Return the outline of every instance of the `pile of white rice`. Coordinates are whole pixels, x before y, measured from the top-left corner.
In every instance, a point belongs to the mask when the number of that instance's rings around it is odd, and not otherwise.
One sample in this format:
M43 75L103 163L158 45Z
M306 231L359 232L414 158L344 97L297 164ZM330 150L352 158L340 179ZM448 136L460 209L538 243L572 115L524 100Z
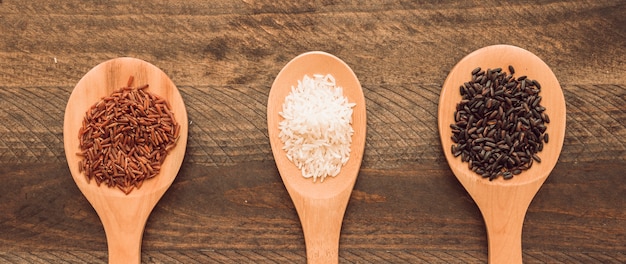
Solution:
M292 90L286 98L280 115L284 118L279 124L280 131L279 136L284 145L284 149L287 153L287 157L302 171L302 175L306 178L313 178L314 183L319 177L322 183L326 176L336 176L349 159L351 138L354 131L351 125L354 103L349 103L347 98L343 96L342 88L336 86L334 76L329 75L316 75L312 78L306 75L299 81L297 87L292 86Z

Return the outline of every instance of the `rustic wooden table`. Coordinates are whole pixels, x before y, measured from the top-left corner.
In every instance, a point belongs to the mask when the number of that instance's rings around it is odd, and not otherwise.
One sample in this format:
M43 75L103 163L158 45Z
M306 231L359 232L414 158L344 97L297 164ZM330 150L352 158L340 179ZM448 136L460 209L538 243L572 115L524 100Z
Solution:
M305 246L299 220L275 166L269 144L266 121L267 96L275 76L290 59L306 51L321 50L336 55L350 65L362 83L366 99L368 132L363 164L344 219L339 253L341 263L485 263L487 258L486 232L479 210L448 168L439 141L436 119L440 89L450 69L464 56L479 48L494 44L513 44L535 53L552 68L563 88L567 104L567 132L559 162L531 204L523 228L523 255L525 263L626 263L626 255L626 5L626 1L418 1L316 1L298 4L290 1L160 1L156 3L116 1L28 1L0 0L0 259L2 263L107 262L107 244L99 218L72 180L64 157L62 128L65 105L74 86L90 68L113 57L130 56L148 61L165 71L179 88L186 104L190 122L186 157L176 180L152 213L144 231L142 261L148 263L305 263Z

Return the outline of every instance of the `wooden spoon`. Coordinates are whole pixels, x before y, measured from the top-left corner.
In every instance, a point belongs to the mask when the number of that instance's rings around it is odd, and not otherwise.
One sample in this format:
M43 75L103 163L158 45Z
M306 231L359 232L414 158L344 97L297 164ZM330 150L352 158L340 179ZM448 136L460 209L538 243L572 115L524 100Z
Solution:
M322 52L309 52L298 56L291 61L280 71L273 84L269 95L267 115L269 136L274 158L283 181L294 203L301 222L304 234L308 263L338 263L338 254L340 231L343 218L348 201L357 177L364 151L366 131L366 112L364 96L359 81L348 65L333 55ZM353 121L352 126L354 130L351 146L351 153L348 161L336 177L328 177L322 182L304 178L298 168L286 157L286 153L283 149L284 145L278 136L280 131L278 125L282 118L279 114L286 97L290 92L292 86L297 86L297 81L302 79L305 74L311 77L315 74L321 74L325 75L330 73L335 77L337 86L343 87L343 94L347 97L349 102L357 103L353 110Z
M175 178L181 165L186 147L188 127L187 115L184 103L178 90L171 80L158 68L142 60L131 58L118 58L101 63L88 72L76 85L70 97L65 111L64 124L64 145L66 156L72 177L81 191L94 208L101 219L106 234L109 254L109 263L141 263L141 243L143 231L148 217L155 205L169 187ZM160 173L153 178L145 181L141 188L133 190L128 196L117 188L110 188L103 185L99 187L94 181L88 183L85 175L79 172L78 163L80 158L76 153L80 152L78 134L86 111L103 97L110 95L113 91L126 86L129 76L134 76L134 86L149 84L147 91L160 96L169 102L174 113L176 121L181 125L180 136L175 146L169 153L161 167Z
M566 111L564 96L558 81L549 67L540 59L530 52L515 46L503 45L495 45L480 49L463 58L452 70L444 83L439 102L438 124L443 149L448 162L454 174L474 200L480 209L485 222L488 236L489 263L522 263L521 235L524 218L531 201L556 164L563 144L565 131ZM509 180L504 180L501 176L492 181L483 178L469 169L468 164L461 161L461 157L455 157L451 152L451 147L453 143L451 139L452 133L450 125L454 123L454 114L456 105L461 99L459 87L471 79L471 72L475 67L480 67L484 70L497 68L508 69L509 64L513 66L517 77L524 75L539 82L542 88L540 94L543 98L541 102L550 118L550 123L546 125L550 140L538 154L542 161L533 163L532 167Z

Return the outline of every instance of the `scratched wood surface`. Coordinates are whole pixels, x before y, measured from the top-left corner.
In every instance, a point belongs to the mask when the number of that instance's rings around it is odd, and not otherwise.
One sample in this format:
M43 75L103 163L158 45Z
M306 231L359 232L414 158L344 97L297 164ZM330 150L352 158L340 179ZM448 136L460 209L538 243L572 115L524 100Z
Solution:
M304 241L297 215L275 167L268 140L265 115L267 98L273 78L290 59L305 51L320 50L334 54L350 65L362 83L367 103L368 131L363 165L345 216L339 251L341 263L486 263L486 235L480 212L450 171L443 156L436 127L437 102L442 84L452 66L471 51L492 44L514 44L535 53L552 68L563 87L568 109L565 144L557 166L531 204L523 230L523 256L526 263L626 263L626 249L626 1L307 1L199 1L162 1L158 3L115 1L26 1L0 0L0 263L105 263L107 258L105 235L97 216L74 183L66 165L62 139L63 113L74 84L92 67L113 57L130 56L143 59L161 68L176 83L186 103L190 124L188 151L178 177L152 213L144 232L142 261L148 263L305 263Z

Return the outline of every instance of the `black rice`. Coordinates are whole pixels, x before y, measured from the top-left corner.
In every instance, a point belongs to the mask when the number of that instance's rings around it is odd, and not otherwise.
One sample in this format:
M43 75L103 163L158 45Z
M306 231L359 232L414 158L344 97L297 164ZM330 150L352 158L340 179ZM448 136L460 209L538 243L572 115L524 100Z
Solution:
M548 144L548 137L546 124L550 122L548 116L545 112L546 108L541 105L541 87L538 81L530 79L526 76L514 77L515 70L512 66L508 66L510 73L506 73L502 68L488 69L484 71L479 67L471 71L471 80L461 85L459 90L463 98L456 106L456 110L454 114L455 123L451 124L453 145L451 150L455 157L460 155L463 162L468 162L469 168L483 177L493 180L500 176L508 180L530 168L533 162L542 162L537 153L543 149L544 143Z

